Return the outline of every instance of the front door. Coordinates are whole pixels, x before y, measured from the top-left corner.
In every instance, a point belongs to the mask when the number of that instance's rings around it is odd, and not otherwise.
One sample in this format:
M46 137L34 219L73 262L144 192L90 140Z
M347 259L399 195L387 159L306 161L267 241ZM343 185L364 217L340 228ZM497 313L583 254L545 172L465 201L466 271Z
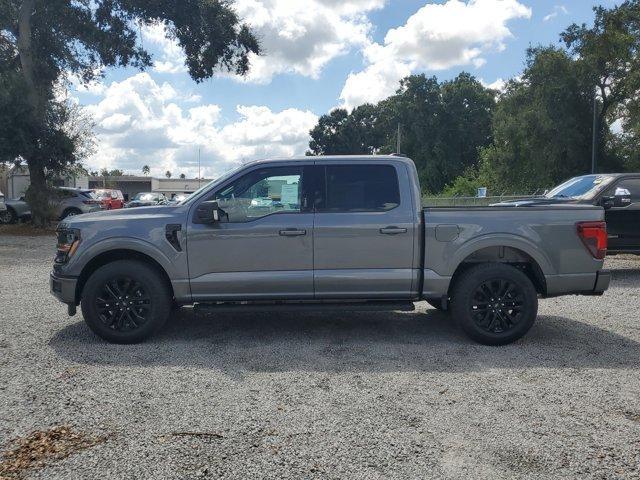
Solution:
M295 166L259 166L224 184L203 200L217 200L221 211L221 220L211 226L190 222L188 233L188 259L192 294L195 301L247 299L257 300L286 299L296 298L305 299L313 298L313 213L305 192L305 174L312 166L301 163Z
M631 203L625 206L615 206L605 210L605 216L609 238L608 248L613 251L640 251L640 177L636 178L625 178L615 183L604 195L607 196L613 196L616 189L620 188L628 190L631 196Z
M403 163L333 164L329 162L318 165L324 177L324 194L317 200L314 236L314 278L316 298L385 298L402 299L410 297L416 274L414 267L414 229L416 225L411 195L407 190L399 188L399 177L403 180L402 185L408 185L408 173Z

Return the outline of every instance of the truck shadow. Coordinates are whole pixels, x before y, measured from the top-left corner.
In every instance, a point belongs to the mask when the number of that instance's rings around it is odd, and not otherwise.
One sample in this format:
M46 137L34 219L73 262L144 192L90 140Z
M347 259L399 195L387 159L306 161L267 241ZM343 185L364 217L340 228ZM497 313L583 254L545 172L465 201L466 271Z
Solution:
M189 366L222 370L232 376L242 376L243 372L320 371L333 372L456 371L473 371L495 368L511 369L516 368L640 368L640 343L589 324L558 316L541 316L527 336L514 344L501 347L487 347L473 343L459 332L447 314L434 310L418 313L346 313L341 315L276 313L252 314L197 314L191 309L185 309L174 316L164 330L146 343L131 346L111 345L92 334L82 321L60 330L48 343L59 355L77 363L110 366Z

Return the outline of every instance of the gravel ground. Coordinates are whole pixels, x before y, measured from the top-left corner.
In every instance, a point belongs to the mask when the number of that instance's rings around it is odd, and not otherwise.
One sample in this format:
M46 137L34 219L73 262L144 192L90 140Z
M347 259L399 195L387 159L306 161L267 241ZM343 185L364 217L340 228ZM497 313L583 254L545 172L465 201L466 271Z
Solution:
M612 288L602 297L567 297L541 301L539 320L528 335L514 345L495 348L472 344L454 328L447 316L422 304L416 313L357 313L334 316L314 314L269 314L203 315L184 308L157 337L139 346L119 346L103 343L48 293L48 276L54 248L54 237L2 237L0 245L0 449L32 432L66 424L91 437L107 435L107 441L25 473L27 478L338 478L361 479L392 478L640 478L640 259L629 257L610 258L607 267L613 269Z

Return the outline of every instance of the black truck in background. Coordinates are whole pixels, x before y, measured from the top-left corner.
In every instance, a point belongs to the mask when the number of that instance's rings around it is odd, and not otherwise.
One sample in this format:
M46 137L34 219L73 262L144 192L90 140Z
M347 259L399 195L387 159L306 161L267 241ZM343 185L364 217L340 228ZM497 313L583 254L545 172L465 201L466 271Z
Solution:
M620 254L624 253L640 255L640 173L615 173L611 174L591 174L572 178L551 190L541 197L518 200L496 204L500 206L538 206L562 203L587 204L601 206L605 209L605 217L608 235L608 254Z

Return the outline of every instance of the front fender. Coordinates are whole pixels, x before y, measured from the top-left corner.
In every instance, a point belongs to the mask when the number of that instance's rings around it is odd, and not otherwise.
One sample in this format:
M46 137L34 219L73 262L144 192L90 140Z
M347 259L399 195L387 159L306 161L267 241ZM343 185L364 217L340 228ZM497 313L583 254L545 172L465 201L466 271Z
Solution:
M126 237L110 237L90 245L85 249L80 249L73 258L65 270L65 274L75 276L79 276L88 263L99 255L116 250L131 250L145 255L156 261L165 271L170 279L183 279L188 277L186 270L186 256L185 252L176 252L167 242L163 249L152 243L141 239Z

